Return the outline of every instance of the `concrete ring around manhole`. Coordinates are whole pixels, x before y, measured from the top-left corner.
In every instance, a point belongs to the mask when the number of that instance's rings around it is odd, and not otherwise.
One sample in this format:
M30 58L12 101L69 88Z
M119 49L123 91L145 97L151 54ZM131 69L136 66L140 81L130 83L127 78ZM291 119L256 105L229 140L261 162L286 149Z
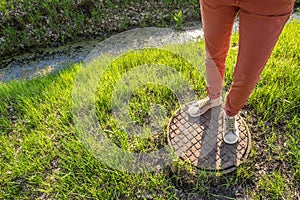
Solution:
M237 166L239 166L249 155L251 143L251 135L248 126L240 115L237 116L237 120L239 129L239 139L237 143L230 145L225 143L222 136L223 128L223 117L222 119L223 111L220 105L211 109L199 117L190 117L187 111L188 107L178 109L170 120L167 127L168 141L169 144L174 151L176 155L180 157L180 158L189 162L195 167L200 170L215 171L222 171L225 173L229 173L235 171Z

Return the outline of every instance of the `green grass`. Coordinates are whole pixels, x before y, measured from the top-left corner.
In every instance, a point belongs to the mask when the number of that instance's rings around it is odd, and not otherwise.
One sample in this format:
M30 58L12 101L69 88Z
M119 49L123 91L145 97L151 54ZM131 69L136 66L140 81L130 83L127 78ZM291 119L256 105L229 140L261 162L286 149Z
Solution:
M92 0L83 0L79 1L67 0L50 0L46 1L42 0L26 0L28 1L18 0L11 1L5 0L0 0L0 57L7 57L27 51L32 51L32 49L57 46L82 39L96 37L105 37L114 32L119 32L127 29L133 27L157 26L162 27L173 25L180 30L183 23L189 20L200 20L200 6L198 0L154 0L144 1L122 0L123 1L111 0L100 1ZM296 0L295 7L295 11L299 12L300 1Z
M252 150L248 161L240 166L235 173L229 175L204 173L195 174L189 164L176 160L169 166L155 172L131 173L119 171L107 166L95 158L84 146L75 128L72 112L72 93L75 79L82 67L79 63L55 74L27 81L0 83L0 131L0 199L46 198L59 199L80 199L84 198L103 199L181 199L175 189L189 197L201 197L205 199L234 199L237 188L242 187L245 195L255 199L296 199L299 194L300 168L300 154L299 150L300 136L299 124L300 72L300 43L298 39L300 23L295 21L287 25L262 75L261 80L250 97L247 107L247 121L251 126L253 141ZM126 94L127 88L114 88L120 83L121 77L137 66L152 63L168 66L180 72L198 97L205 95L204 73L192 63L199 61L188 61L173 51L148 49L129 52L115 60L105 72L101 74L97 94L96 106L98 119L103 129L108 130L107 134L115 144L124 150L131 152L145 152L157 149L166 143L164 128L157 137L139 138L134 135L130 136L111 114L112 110L111 97L113 93ZM162 85L150 83L139 87L132 92L132 97L128 103L129 116L139 125L148 124L152 104L164 105L168 119L179 105L178 99L173 91ZM237 49L231 47L227 61L226 86L232 81L231 77ZM196 52L182 51L193 54L203 51L203 42L186 44L182 48L197 50ZM236 34L232 39L233 44L238 38ZM253 121L255 115L257 122Z
M67 0L51 0L47 1L41 0L30 0L26 1L18 0L14 1L0 0L0 56L10 56L20 51L29 50L33 47L56 46L80 39L89 38L97 36L103 37L115 32L125 31L129 26L157 26L164 27L175 23L173 16L181 10L185 10L183 19L190 17L199 18L199 2L196 0L181 0L175 1L163 0L137 1L127 0L123 1L111 0L102 1L92 0L83 0L79 1Z

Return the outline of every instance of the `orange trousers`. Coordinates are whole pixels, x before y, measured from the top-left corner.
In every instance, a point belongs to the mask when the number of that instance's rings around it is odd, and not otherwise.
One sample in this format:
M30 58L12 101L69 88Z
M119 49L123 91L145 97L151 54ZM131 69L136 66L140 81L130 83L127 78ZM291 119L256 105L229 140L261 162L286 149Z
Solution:
M283 28L290 16L293 10L294 0L200 0L202 20L206 50L206 75L207 83L206 85L209 97L214 100L222 95L222 85L225 69L225 63L230 43L230 39L235 18L239 13L239 43L237 59L233 74L233 82L226 99L225 108L227 115L232 116L236 115L242 108L259 80L262 71L267 62Z

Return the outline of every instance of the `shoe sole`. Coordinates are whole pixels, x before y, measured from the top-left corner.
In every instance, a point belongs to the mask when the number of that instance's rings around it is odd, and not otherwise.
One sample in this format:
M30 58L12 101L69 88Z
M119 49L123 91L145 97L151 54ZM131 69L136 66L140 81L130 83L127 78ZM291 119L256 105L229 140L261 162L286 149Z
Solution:
M237 143L239 138L239 134L234 134L238 137L237 138L235 141L231 142L227 141L224 136L224 131L222 135L223 135L223 140L226 144L230 144L231 145Z

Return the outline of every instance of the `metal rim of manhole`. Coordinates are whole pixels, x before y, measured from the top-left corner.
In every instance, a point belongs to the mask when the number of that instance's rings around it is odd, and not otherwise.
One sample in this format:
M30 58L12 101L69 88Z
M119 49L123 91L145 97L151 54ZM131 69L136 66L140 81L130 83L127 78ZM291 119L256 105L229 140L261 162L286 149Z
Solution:
M251 135L248 126L240 115L237 115L237 119L239 130L239 139L237 143L231 145L224 142L222 137L223 123L223 110L220 105L209 110L200 117L190 117L187 112L188 106L176 110L176 111L170 120L167 127L168 141L169 144L177 156L184 160L186 160L199 170L203 170L215 172L220 171L227 173L235 171L237 166L239 166L249 155L251 143Z

